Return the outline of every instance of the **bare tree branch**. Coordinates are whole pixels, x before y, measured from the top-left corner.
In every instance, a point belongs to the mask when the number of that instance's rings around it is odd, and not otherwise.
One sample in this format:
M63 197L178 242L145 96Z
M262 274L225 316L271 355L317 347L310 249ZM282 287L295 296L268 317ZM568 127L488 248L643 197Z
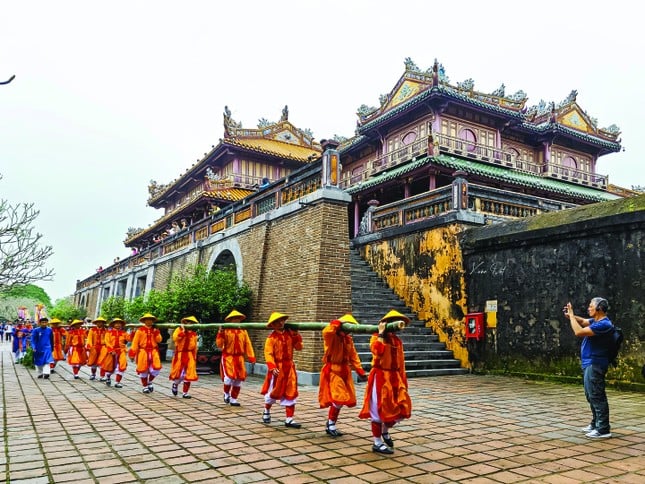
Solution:
M39 281L51 280L54 274L53 270L45 267L46 260L53 254L52 246L41 246L42 235L34 231L33 224L39 213L32 204L25 203L16 205L11 204L5 200L0 200L0 291L8 290L15 285L24 285Z

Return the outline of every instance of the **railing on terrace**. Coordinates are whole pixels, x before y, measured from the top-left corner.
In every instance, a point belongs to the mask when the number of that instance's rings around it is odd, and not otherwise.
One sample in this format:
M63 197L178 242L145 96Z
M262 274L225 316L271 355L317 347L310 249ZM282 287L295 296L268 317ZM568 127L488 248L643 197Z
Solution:
M369 210L366 214L368 220L360 226L370 227L367 232L376 232L391 227L400 227L410 225L448 213L457 211L459 204L455 202L454 198L453 184ZM468 184L468 192L467 211L483 214L490 218L501 220L528 217L540 213L560 210L575 207L573 204L552 201L538 197L502 190L474 184Z
M436 144L430 151L438 149L441 153L457 155L464 158L468 158L500 166L543 177L547 176L603 189L607 187L607 176L590 173L564 166L551 164L541 165L517 156L515 152L507 151L454 137L435 133L433 136ZM342 188L347 188L358 183L366 181L373 176L429 153L429 138L423 138L394 151L380 156L373 160L367 162L364 170L359 173L345 173L341 182Z
M236 203L215 213L209 217L201 220L175 234L171 235L156 243L145 248L138 253L117 262L97 273L77 283L77 290L85 289L101 280L112 278L133 268L189 246L194 243L249 219L297 200L321 188L321 169L313 169L301 174L297 174L287 178L283 183L260 192L244 201Z

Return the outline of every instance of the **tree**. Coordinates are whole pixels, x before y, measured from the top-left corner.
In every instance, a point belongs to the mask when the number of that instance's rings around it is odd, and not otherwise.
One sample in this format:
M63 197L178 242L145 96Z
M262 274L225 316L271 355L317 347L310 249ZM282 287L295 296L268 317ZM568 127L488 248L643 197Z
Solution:
M1 294L0 297L4 297L27 298L43 304L48 308L52 305L50 298L43 288L32 284L21 286L16 285Z
M112 296L102 302L101 307L101 315L109 321L110 320L115 318L119 318L123 319L125 314L125 299L120 296Z
M16 285L25 285L33 282L50 280L54 274L52 269L45 268L45 261L53 254L52 246L41 246L42 234L35 232L32 225L40 212L34 209L34 205L26 203L16 205L12 205L4 199L0 199L0 292L10 289Z
M51 318L57 318L64 322L76 319L83 319L87 316L87 312L86 308L78 307L73 304L71 296L66 298L56 300L54 306L47 312Z

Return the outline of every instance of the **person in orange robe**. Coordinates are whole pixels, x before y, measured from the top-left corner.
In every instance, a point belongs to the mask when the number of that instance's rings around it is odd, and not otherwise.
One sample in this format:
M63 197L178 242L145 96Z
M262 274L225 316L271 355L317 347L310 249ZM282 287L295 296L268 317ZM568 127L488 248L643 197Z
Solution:
M374 440L372 451L384 454L392 454L394 443L389 434L389 430L398 422L411 416L411 400L409 396L402 341L392 332L385 332L387 322L401 321L409 325L409 318L391 309L378 323L379 333L372 336L370 342L370 347L373 357L362 409L358 418L365 419L371 418L371 427Z
M50 326L52 330L53 336L52 354L54 361L50 365L50 370L53 374L57 362L65 360L64 343L67 336L67 331L61 326L62 322L59 318L52 318L50 322Z
M90 328L87 335L86 344L86 348L88 352L87 366L89 366L91 370L90 380L95 380L97 371L101 364L101 359L105 354L103 350L105 341L105 336L107 329L105 326L107 321L103 317L98 317L92 322L95 326ZM103 382L106 380L105 371L101 367L99 381Z
M152 326L159 320L151 313L145 313L139 320L145 326L137 328L132 339L132 344L129 351L129 356L137 361L136 371L140 378L143 388L143 393L152 393L154 389L152 382L162 369L158 344L163 340L159 329Z
M72 368L74 379L80 379L79 373L80 367L85 365L87 362L87 354L85 344L87 334L86 330L82 327L83 321L75 318L70 324L70 329L68 330L65 345L65 352L67 356L67 362Z
M268 319L267 327L273 329L265 341L264 354L267 367L267 374L260 393L264 395L265 403L262 420L266 424L271 422L270 410L273 404L278 401L285 407L286 416L285 427L298 428L302 425L294 420L295 406L298 395L296 367L293 358L293 350L301 351L303 347L302 336L295 330L285 329L284 325L289 316L274 311Z
M222 350L220 365L220 375L223 381L224 403L234 406L241 406L237 399L241 390L241 386L247 375L245 363L245 355L248 360L252 364L256 362L254 351L250 339L246 330L242 329L224 329L220 327L216 337L216 346ZM245 315L233 309L225 319L225 322L234 323L240 323L246 319Z
M334 438L343 435L335 426L342 406L355 407L357 402L352 376L352 368L356 371L359 381L367 381L367 376L358 357L351 334L344 332L342 328L342 323L359 324L351 314L347 314L332 322L322 330L322 334L324 347L323 366L321 370L318 396L320 408L329 408L328 419L326 426L326 433Z
M125 321L119 318L113 318L109 324L109 328L105 336L105 341L100 358L101 362L101 370L105 373L106 377L105 382L107 386L112 386L111 375L116 374L114 388L122 388L123 384L121 382L127 368L127 353L126 346L132 336L124 329Z
M172 394L176 396L178 393L178 384L183 381L182 393L182 397L186 399L192 398L189 391L192 382L199 380L196 370L196 364L198 341L197 333L189 328L191 324L197 324L198 320L193 316L189 316L181 319L181 325L174 330L172 336L175 346L175 348L172 360L169 378L173 382L172 387Z

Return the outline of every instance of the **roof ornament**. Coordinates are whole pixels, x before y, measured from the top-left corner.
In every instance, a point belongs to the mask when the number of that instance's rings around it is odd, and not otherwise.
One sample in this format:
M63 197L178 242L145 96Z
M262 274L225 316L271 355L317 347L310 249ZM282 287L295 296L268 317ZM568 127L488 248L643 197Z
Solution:
M432 87L438 87L439 82L445 83L449 83L450 81L447 75L446 75L444 66L438 62L438 61L435 57L434 63L432 69Z
M404 63L405 63L405 67L407 71L418 72L420 72L420 68L414 63L410 57L406 57Z
M491 95L498 97L504 97L505 95L505 85L502 83L500 87L492 92Z
M282 116L281 114L280 122L288 121L288 116L289 114L288 109L288 105L285 105L282 111Z
M474 87L474 81L472 78L468 78L470 79L467 79L462 82L457 82L457 88L461 90L468 91L473 91Z
M242 128L241 122L236 122L232 117L230 109L225 105L224 112L224 131L225 137L229 137L234 136L235 129Z
M154 198L165 190L168 186L169 185L159 184L155 180L151 179L148 186L148 193L149 191L150 198Z

